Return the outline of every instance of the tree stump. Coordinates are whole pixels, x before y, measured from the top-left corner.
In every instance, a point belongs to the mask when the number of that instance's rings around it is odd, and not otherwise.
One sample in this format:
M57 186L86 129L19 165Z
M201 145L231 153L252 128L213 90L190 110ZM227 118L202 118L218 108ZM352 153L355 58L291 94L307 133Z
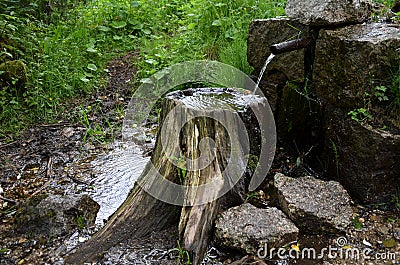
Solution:
M178 225L181 247L189 251L193 264L200 264L211 239L211 233L217 213L231 206L240 204L244 200L249 180L243 177L249 172L247 165L249 156L260 154L262 143L267 143L267 153L275 151L275 127L263 129L259 123L261 120L273 125L273 118L267 100L263 97L241 92L235 89L215 88L204 88L202 89L190 89L171 93L166 96L162 104L161 123L152 157L126 200L110 219L105 226L75 252L66 258L66 264L80 264L94 261L104 252L121 241L131 237L140 238L154 231L160 231L172 225ZM273 156L259 164L258 169L269 168ZM267 133L270 138L265 138Z

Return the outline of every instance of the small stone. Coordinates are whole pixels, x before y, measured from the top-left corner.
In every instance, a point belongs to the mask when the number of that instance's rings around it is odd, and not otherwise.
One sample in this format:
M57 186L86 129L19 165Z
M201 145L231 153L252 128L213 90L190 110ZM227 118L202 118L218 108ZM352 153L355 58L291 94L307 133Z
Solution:
M365 221L365 219L364 218L360 218L357 220L361 223L364 223Z
M399 241L400 241L400 228L394 228L393 234L395 239Z
M377 216L374 214L373 213L370 217L370 220L374 222L377 221Z
M215 227L215 236L217 244L223 247L234 249L250 254L256 255L260 249L266 250L265 247L281 247L293 241L297 240L299 230L281 211L273 207L264 209L258 208L248 203L231 208L221 214L221 217L217 219Z
M376 229L376 231L383 235L388 235L390 231L390 228L385 225L379 225Z
M79 237L78 240L81 244L82 243L88 240L86 237Z
M62 134L66 137L69 138L73 136L75 131L74 132L74 128L70 127L67 127L62 130Z

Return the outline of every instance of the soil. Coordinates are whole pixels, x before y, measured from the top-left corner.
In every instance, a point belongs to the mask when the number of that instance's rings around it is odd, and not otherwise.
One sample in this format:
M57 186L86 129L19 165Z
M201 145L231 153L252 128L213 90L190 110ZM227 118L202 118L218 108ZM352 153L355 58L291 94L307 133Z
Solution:
M0 264L62 264L61 256L69 252L79 241L83 241L93 233L94 229L72 232L64 237L50 238L37 238L18 233L12 228L18 205L32 197L44 194L55 194L78 193L90 186L94 172L90 162L100 154L109 152L113 147L110 143L121 138L120 131L123 119L123 110L129 102L136 71L132 62L138 59L138 52L132 52L109 62L109 81L107 86L84 99L74 99L69 103L75 111L86 110L90 125L73 118L53 124L38 124L24 132L19 139L11 143L0 143L0 169L2 173L0 180ZM377 252L396 252L400 260L400 220L399 213L400 201L395 201L391 204L363 206L354 205L354 225L348 228L345 236L348 240L348 245L362 249L368 247ZM176 262L177 251L167 252L177 244L170 237L177 232L168 230L164 235L151 235L144 240L131 239L111 249L104 257L103 264L145 264L150 260L154 260L148 264L171 264ZM251 256L210 247L207 257L207 264L319 264L315 260L305 261L263 261ZM277 151L270 173L270 177L279 172L290 176L315 175L313 171L306 163L308 158L302 157L303 164L299 165L298 156L281 147ZM334 246L337 236L327 235L302 235L299 241L300 247L323 247ZM254 197L251 202L260 207L268 203L269 198L264 197L265 192L259 192L260 196ZM329 260L330 264L345 264L343 260ZM102 134L91 133L97 128L101 128ZM361 264L357 261L345 261L349 264ZM380 261L372 261L372 264L384 264ZM76 243L68 245L71 240Z

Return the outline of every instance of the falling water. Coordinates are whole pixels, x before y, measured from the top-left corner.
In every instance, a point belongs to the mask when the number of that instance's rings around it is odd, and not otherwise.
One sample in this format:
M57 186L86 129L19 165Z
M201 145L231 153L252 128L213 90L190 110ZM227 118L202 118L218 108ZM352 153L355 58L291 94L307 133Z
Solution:
M272 60L275 56L275 54L271 53L265 62L265 63L261 71L257 80L257 82L253 92L254 95L256 91L259 86L260 83L265 72L268 65Z

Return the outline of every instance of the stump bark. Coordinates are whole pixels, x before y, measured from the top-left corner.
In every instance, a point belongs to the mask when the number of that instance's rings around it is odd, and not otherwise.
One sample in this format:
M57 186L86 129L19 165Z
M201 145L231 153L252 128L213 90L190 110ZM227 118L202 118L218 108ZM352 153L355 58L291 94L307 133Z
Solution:
M207 88L198 90L190 89L168 94L162 103L161 123L152 157L126 200L101 230L75 252L66 258L66 264L79 264L96 261L102 253L122 241L132 237L141 238L154 231L159 231L176 224L179 229L179 239L183 248L189 251L193 264L200 264L211 240L212 230L217 213L231 206L240 204L244 199L248 182L245 178L248 156L259 154L262 137L257 119L269 106L265 98L240 92L235 89Z

